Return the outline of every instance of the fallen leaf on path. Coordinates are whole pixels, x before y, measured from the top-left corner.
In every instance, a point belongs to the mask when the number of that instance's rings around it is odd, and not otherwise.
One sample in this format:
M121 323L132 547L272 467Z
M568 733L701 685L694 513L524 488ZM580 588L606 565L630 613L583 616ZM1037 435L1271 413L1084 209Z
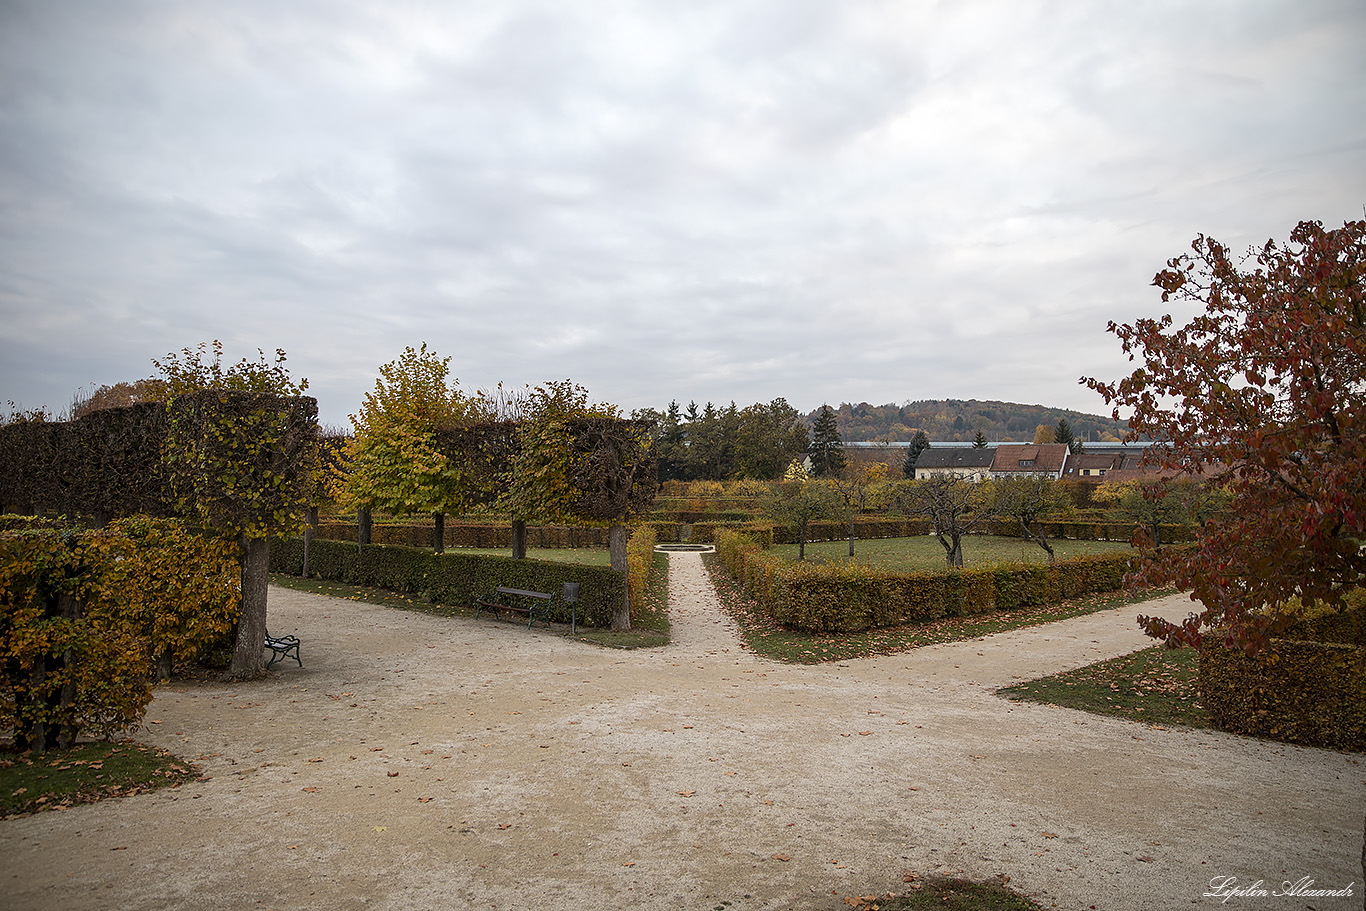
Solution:
M771 857L776 860L783 862L787 862L791 860L791 856L784 854L776 854Z

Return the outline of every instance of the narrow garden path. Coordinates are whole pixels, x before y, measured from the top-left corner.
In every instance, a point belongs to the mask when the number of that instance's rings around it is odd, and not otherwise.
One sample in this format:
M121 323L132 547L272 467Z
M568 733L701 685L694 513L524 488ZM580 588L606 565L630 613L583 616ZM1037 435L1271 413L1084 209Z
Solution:
M812 667L774 664L742 650L695 553L670 556L674 645L636 652L605 650L508 623L443 618L279 589L271 590L272 631L301 636L305 668L277 666L271 677L245 686L173 685L158 691L140 736L198 762L206 778L178 789L0 823L0 908L33 909L518 909L537 904L566 909L840 909L844 896L900 888L905 871L1011 876L1011 886L1052 908L1127 910L1226 906L1206 893L1217 876L1270 886L1310 876L1321 889L1355 885L1355 898L1233 898L1226 907L1360 909L1360 856L1366 785L1363 756L1273 744L1202 731L1166 730L995 697L994 687L1122 653L1147 644L1132 622L1138 607L891 656ZM1178 597L1140 608L1178 618L1187 608Z

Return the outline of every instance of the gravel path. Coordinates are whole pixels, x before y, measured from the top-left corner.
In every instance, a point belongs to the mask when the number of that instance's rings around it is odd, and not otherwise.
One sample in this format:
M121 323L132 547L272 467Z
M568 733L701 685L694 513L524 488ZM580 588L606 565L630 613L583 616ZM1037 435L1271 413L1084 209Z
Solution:
M242 686L196 685L159 690L140 737L197 760L209 779L168 791L0 823L0 909L515 909L840 909L844 896L902 888L904 871L1010 875L1012 886L1050 908L1119 910L1200 907L1362 909L1363 756L1280 745L1202 731L1167 730L995 697L993 688L1135 650L1148 644L1134 625L1135 607L903 654L815 667L774 664L746 653L713 594L698 555L671 555L672 646L631 652L605 650L508 623L441 618L279 589L271 590L272 631L301 636L305 668L277 665L269 679ZM1352 898L1205 897L1215 876L1280 892L1282 882L1311 877L1317 888L1353 888ZM1144 612L1183 617L1190 603L1177 596L1142 606Z

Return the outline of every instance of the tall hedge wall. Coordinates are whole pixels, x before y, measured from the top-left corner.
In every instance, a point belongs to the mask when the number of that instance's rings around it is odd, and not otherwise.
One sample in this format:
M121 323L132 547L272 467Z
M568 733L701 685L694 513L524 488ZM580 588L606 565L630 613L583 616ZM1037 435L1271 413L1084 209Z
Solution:
M1206 635L1199 652L1199 682L1202 700L1214 723L1224 731L1299 744L1354 751L1366 751L1366 604L1359 603L1350 610L1305 622L1287 632L1288 638L1273 638L1268 647L1251 658L1240 650L1227 650L1218 634Z
M1046 604L1091 593L1121 589L1130 558L1127 554L1089 556L1050 564L1021 564L933 572L891 573L853 562L815 563L789 561L764 550L753 538L731 529L717 533L718 554L728 569L774 620L790 628L810 632L850 632Z
M491 595L499 585L553 594L549 617L556 622L570 623L570 608L560 600L563 582L581 583L577 622L585 626L610 627L614 608L622 602L624 577L607 567L596 567L495 555L448 553L442 555L403 546L366 545L328 540L314 540L310 546L309 567L311 577L350 584L376 587L421 596L438 605L472 606L477 598ZM271 548L271 571L295 575L302 573L303 540L299 538L274 541Z

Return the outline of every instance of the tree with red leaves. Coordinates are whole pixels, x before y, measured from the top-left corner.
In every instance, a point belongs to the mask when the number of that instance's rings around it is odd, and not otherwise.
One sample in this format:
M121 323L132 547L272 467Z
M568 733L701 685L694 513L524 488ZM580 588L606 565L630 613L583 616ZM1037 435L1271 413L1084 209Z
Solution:
M1145 632L1172 647L1200 644L1202 629L1221 629L1226 645L1255 652L1284 626L1287 601L1342 607L1345 595L1366 584L1366 288L1366 221L1347 222L1339 230L1301 221L1284 245L1271 240L1236 263L1225 246L1203 235L1154 278L1164 301L1202 302L1205 312L1176 329L1170 316L1109 327L1138 369L1115 384L1082 378L1119 411L1131 409L1130 430L1159 442L1152 456L1166 477L1204 477L1228 494L1227 507L1203 526L1193 551L1161 554L1144 567L1146 579L1188 587L1205 609L1180 624L1140 616Z

